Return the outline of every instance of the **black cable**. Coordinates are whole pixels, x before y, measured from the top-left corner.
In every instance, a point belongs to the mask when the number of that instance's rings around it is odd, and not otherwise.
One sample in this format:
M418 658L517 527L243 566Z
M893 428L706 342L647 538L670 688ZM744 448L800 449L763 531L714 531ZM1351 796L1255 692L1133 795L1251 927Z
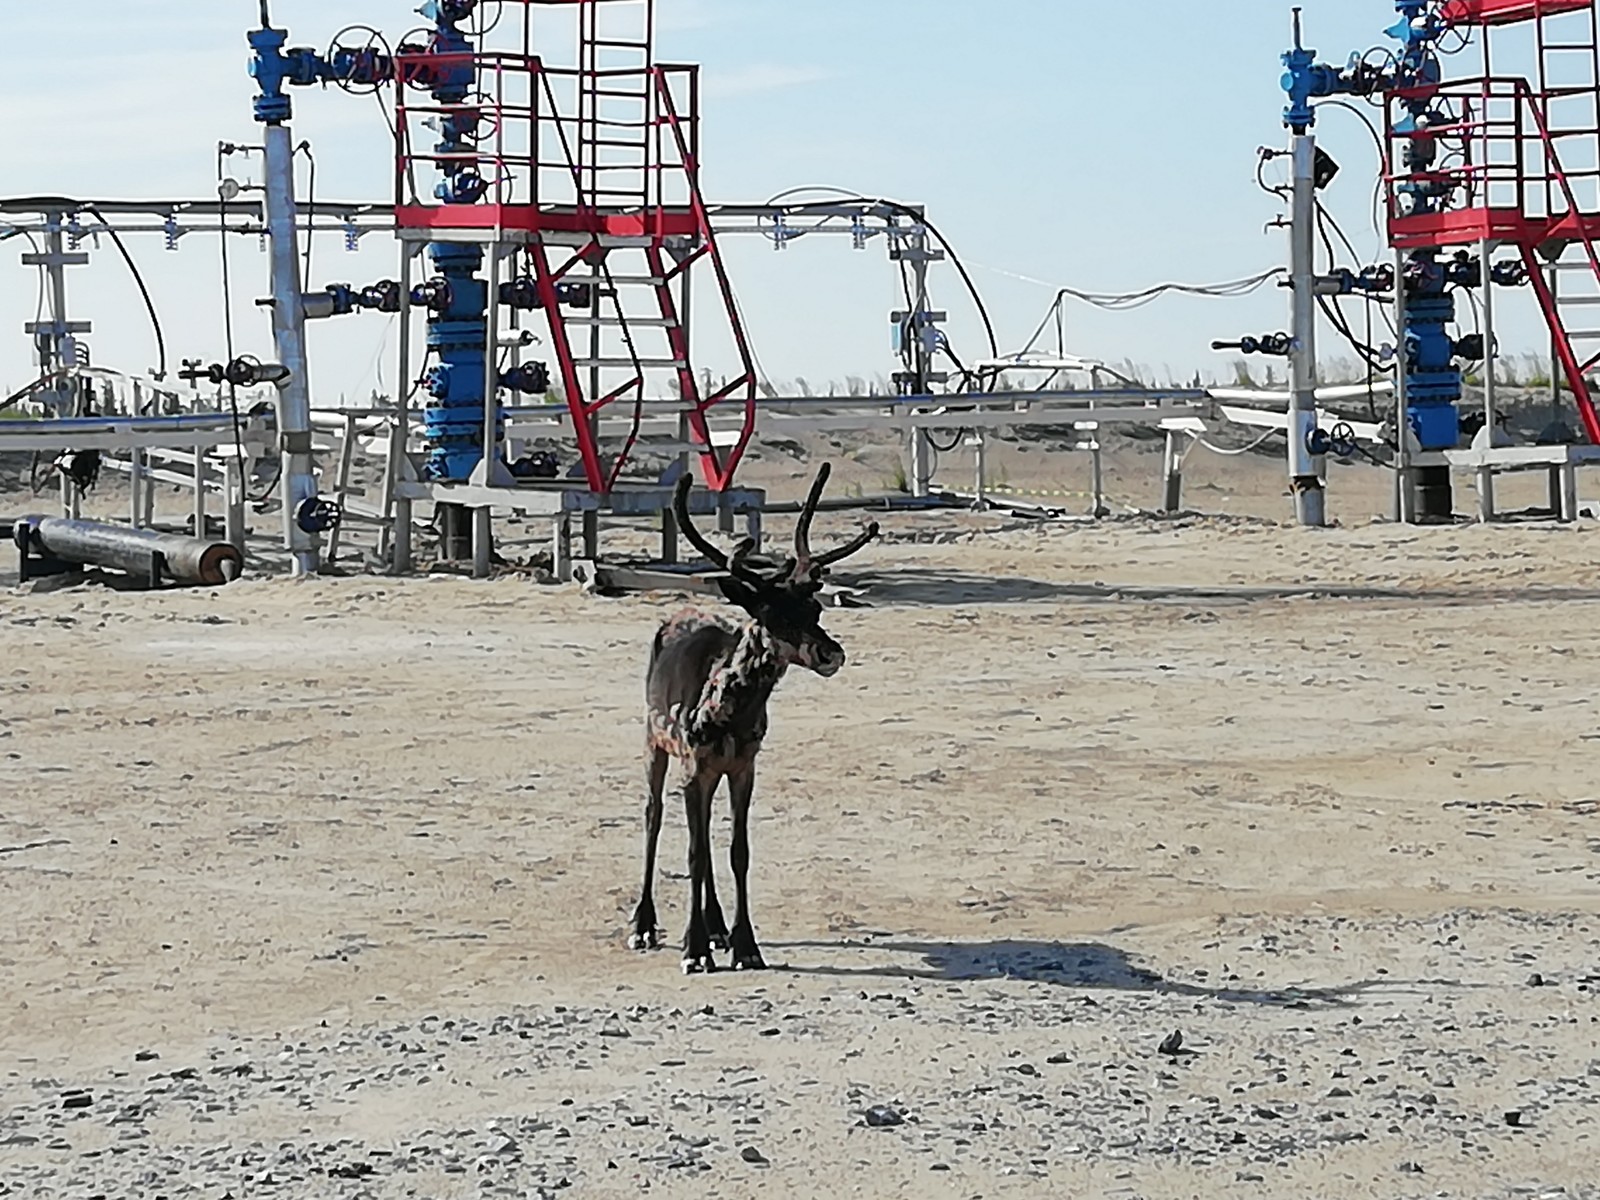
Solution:
M922 213L902 203L884 198L841 194L850 202L876 204L905 216L928 230L938 241L960 276L974 303L985 329L992 356L999 357L999 345L991 317L980 292L960 257L944 234ZM812 201L782 206L787 211L805 211L815 207L827 205L835 201Z
M1285 185L1273 186L1266 183L1264 176L1265 165L1272 159L1279 156L1279 152L1263 148L1258 154L1255 176L1259 188L1266 193L1286 199L1290 192L1290 188Z
M235 359L235 347L233 326L230 259L228 251L227 212L227 196L219 186L219 215L222 282L226 354L230 365ZM236 454L245 502L257 505L263 504L272 496L282 475L281 460L279 471L265 492L258 497L250 497L248 483L244 478L246 460L242 440L242 419L239 409L236 386L230 378L228 382L228 396Z
M1330 262L1330 270L1336 266L1336 259L1328 233L1328 227L1332 229L1351 256L1353 261L1359 262L1361 257L1352 242L1338 222L1318 199L1316 206L1318 226L1329 252ZM1391 336L1399 337L1387 306L1379 305L1370 293L1364 293L1362 298L1368 307L1368 317L1370 322L1372 306L1377 305Z
M1390 368L1383 363L1377 351L1357 338L1342 314L1326 297L1318 296L1317 301L1319 307L1329 322L1341 335L1371 371L1387 374Z
M315 238L316 191L317 164L309 141L302 141L296 149L296 153L304 153L310 166L308 184L307 225L306 245L304 255L303 283L308 290L311 285L311 274L313 249Z
M167 352L164 334L158 313L150 292L136 263L119 234L96 208L84 209L101 222L129 269L145 304L152 326L157 345L159 362L156 377L158 381L165 379L167 372Z
M1387 157L1383 139L1371 117L1357 106L1345 100L1339 99L1322 100L1316 107L1320 109L1326 107L1333 107L1345 109L1359 118L1367 129L1373 141L1380 162L1384 161Z

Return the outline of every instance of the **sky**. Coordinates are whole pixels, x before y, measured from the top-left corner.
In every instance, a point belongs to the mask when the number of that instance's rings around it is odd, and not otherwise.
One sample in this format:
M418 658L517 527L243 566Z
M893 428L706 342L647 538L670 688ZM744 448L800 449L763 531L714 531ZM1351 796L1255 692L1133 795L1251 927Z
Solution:
M968 267L992 315L1002 352L1018 350L1044 317L1057 286L1122 293L1165 281L1204 283L1243 278L1284 262L1283 233L1266 229L1280 205L1255 185L1256 148L1284 144L1280 55L1290 42L1290 5L1282 0L1012 1L984 4L931 0L658 0L658 58L704 66L703 182L711 202L759 202L793 187L822 184L922 205ZM0 152L10 193L106 198L214 198L218 141L255 141L245 32L256 23L258 0L75 0L70 39L51 5L11 5L6 70L0 73ZM904 301L880 241L857 253L847 239L804 238L778 253L765 237L724 238L724 250L763 373L777 385L885 376L895 368L888 313ZM1287 293L1271 286L1245 299L1166 299L1131 313L1103 313L1073 302L1067 312L1068 352L1141 367L1154 380L1231 374L1231 356L1210 351L1211 339L1281 330L1287 321ZM324 198L389 200L391 141L373 100L296 89L295 137L313 142ZM156 236L131 243L154 294L174 359L224 357L218 239L196 234L170 253ZM71 316L94 321L95 362L138 374L155 364L154 340L125 267L108 245L68 276ZM367 313L312 326L313 392L322 404L393 387L393 319ZM1384 255L1371 221L1377 161L1370 135L1350 112L1325 110L1318 128L1325 147L1344 167L1325 199L1367 262ZM272 0L273 24L290 29L291 43L325 47L339 27L363 21L396 36L419 23L408 0ZM1330 62L1387 42L1393 0L1304 0L1306 41ZM35 272L17 263L24 242L0 244L0 385L19 386L35 372L21 325L35 314ZM319 239L311 286L397 276L394 241L376 234L350 255L337 237ZM266 260L253 239L233 245L239 349L270 357L269 323L252 301L266 292ZM955 272L935 267L934 302L950 312L949 336L965 359L988 354L981 326ZM1543 344L1527 291L1502 301L1502 342L1511 353ZM1325 329L1324 352L1350 357ZM1470 50L1458 73L1475 73Z

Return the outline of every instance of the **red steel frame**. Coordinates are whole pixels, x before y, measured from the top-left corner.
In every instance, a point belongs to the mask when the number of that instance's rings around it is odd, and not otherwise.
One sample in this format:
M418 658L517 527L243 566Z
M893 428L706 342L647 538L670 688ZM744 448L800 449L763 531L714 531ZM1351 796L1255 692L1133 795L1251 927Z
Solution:
M621 296L630 286L655 307L648 325L664 329L671 358L654 363L659 375L669 371L686 407L686 424L708 488L727 490L755 431L757 384L753 355L700 187L699 78L696 66L656 64L653 52L653 0L507 0L524 6L521 53L478 50L468 55L400 54L397 60L395 211L398 226L449 239L450 233L487 235L523 245L525 261L536 284L589 487L600 494L612 492L635 446L650 369L635 346L642 331L631 324ZM702 389L691 360L688 330L674 288L701 259L709 264L741 370L716 390ZM557 300L557 285L582 271L611 309L604 322L619 332L630 367L613 365L605 383L595 360L578 353L574 325L594 329L600 301L587 317L569 316ZM579 10L578 66L554 68L533 52L533 10L542 5ZM433 184L446 157L476 168L490 184L482 204L422 203L413 187ZM481 122L478 143L470 153L440 156L420 121L466 109ZM475 69L479 90L462 105L439 105L421 89L429 68L467 62ZM633 432L609 463L599 444L595 421L607 408L631 397L634 404ZM645 28L636 39L604 35L599 9L609 2L642 6ZM713 445L709 416L724 403L737 406L742 421L736 441L724 451ZM620 281L611 261L626 254L642 255L646 273ZM618 118L606 110L631 103L639 106L637 117ZM622 68L602 65L609 55L641 59Z
M1582 137L1600 151L1600 106L1593 121L1574 128L1553 127L1552 101L1597 94L1596 85L1563 86L1553 83L1548 69L1551 52L1587 52L1593 57L1592 79L1600 85L1600 40L1594 0L1452 0L1440 11L1448 21L1479 27L1485 71L1480 76L1390 93L1386 119L1388 222L1391 244L1398 249L1443 248L1496 240L1519 248L1590 443L1600 444L1600 424L1589 374L1600 362L1600 352L1584 361L1575 349L1539 255L1541 248L1580 243L1596 279L1600 282L1600 211L1587 211L1580 203L1573 180L1600 179L1600 166L1571 171L1562 165L1561 142ZM1537 21L1539 82L1491 73L1489 28ZM1450 124L1434 126L1421 133L1397 131L1398 100L1436 99L1458 114ZM1403 165L1408 142L1423 136L1455 149L1438 168L1422 173L1407 172ZM1444 212L1407 216L1402 206L1403 184L1433 183L1448 199ZM1551 43L1547 40L1546 17L1589 11L1588 42Z

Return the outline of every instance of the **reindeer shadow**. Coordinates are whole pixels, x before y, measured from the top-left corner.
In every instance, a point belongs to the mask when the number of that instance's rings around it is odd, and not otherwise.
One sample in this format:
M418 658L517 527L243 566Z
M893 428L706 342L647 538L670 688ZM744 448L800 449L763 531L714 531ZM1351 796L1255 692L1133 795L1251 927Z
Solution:
M1018 603L1070 599L1083 601L1226 605L1238 605L1301 598L1383 601L1423 599L1419 593L1397 588L1332 584L1233 585L1125 584L1097 582L1056 582L1020 577L984 575L939 568L898 567L882 574L859 573L853 576L836 576L836 582L861 589L861 596L868 604L938 606ZM1436 590L1428 595L1434 599L1463 598Z
M1467 587L1408 587L1324 582L1247 585L1221 584L1120 584L1113 582L1055 582L1022 577L990 576L937 568L899 567L880 573L835 574L834 581L845 587L859 589L861 599L871 606L962 606L1068 600L1088 602L1223 606L1237 607L1288 600L1480 604L1497 600L1503 594L1491 589ZM1600 599L1600 589L1555 586L1524 589L1518 594L1523 598L1551 602L1590 602Z
M779 969L820 977L934 980L944 982L1007 981L1050 984L1073 989L1146 992L1273 1007L1298 1008L1344 1007L1368 989L1396 987L1394 980L1370 980L1323 988L1255 988L1237 984L1207 986L1170 980L1132 961L1124 951L1102 943L1005 940L986 942L925 942L892 940L859 942L801 941L769 943L769 950L860 950L877 956L891 953L921 960L916 963L861 966L819 965L789 962Z
M953 570L897 567L890 572L835 574L834 581L846 587L861 587L863 600L874 606L912 605L933 606L1021 603L1058 599L1070 594L1070 585L1020 577L999 577Z

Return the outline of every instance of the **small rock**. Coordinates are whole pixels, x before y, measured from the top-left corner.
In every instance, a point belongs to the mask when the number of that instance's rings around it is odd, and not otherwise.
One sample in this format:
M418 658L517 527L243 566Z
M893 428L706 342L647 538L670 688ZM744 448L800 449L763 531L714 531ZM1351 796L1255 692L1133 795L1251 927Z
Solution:
M1175 1030L1159 1044L1158 1051L1162 1054L1172 1056L1179 1054L1182 1048L1183 1038L1182 1032Z
M1066 1052L1059 1052L1048 1057L1047 1062L1052 1065L1061 1065L1071 1062L1071 1056Z
M1523 1119L1523 1113L1519 1110L1512 1110L1504 1113L1503 1118L1506 1125L1513 1127L1521 1127Z
M880 1105L869 1108L863 1113L866 1126L877 1128L892 1127L904 1124L905 1117L897 1110L889 1106Z
M1546 986L1546 981L1540 972L1531 974L1527 981L1527 986L1534 988Z
M62 1100L62 1107L66 1109L78 1109L91 1107L93 1103L92 1094L86 1091L66 1093Z
M1421 1164L1413 1161L1407 1161L1399 1164L1397 1169L1402 1173L1417 1174L1419 1175L1424 1173L1424 1169Z
M134 1058L135 1062L146 1062L160 1059L159 1053L152 1050L142 1050L135 1053Z
M752 1146L747 1146L740 1149L740 1156L745 1162L758 1165L766 1165L770 1162L758 1149Z

